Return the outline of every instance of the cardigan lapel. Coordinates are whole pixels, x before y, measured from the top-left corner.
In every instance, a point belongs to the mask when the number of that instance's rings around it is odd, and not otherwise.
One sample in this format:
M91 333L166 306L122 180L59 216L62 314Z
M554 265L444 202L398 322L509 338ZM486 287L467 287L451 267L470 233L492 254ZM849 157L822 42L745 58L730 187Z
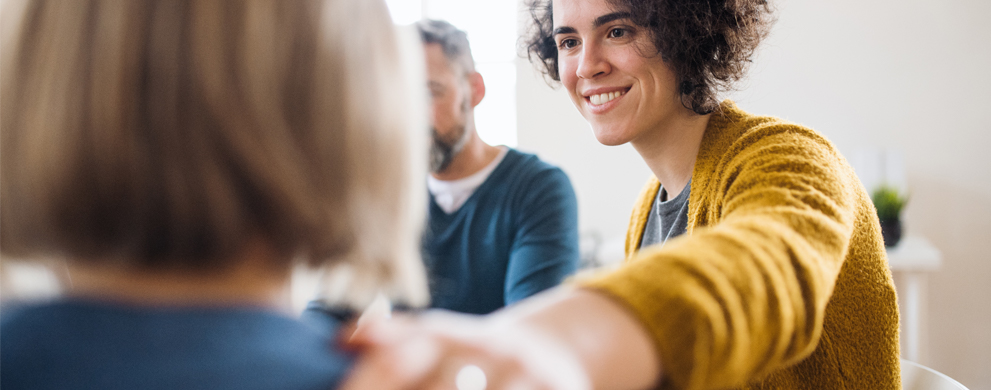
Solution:
M692 234L695 227L705 227L718 221L719 213L717 199L712 199L710 194L719 194L723 193L713 186L719 186L717 172L721 159L746 129L741 122L747 116L731 100L725 100L720 107L710 118L702 140L693 170L689 200L689 208L686 234ZM625 254L628 261L638 251L642 242L644 230L651 209L660 187L660 182L652 175L639 194L632 213L627 232L625 244Z
M722 176L718 172L722 158L732 146L743 134L747 128L742 122L747 116L731 100L724 100L719 108L710 118L702 140L693 170L689 203L689 208L686 234L691 234L696 227L710 226L719 220L719 200L711 197L725 192L715 187L720 185L718 178Z
M638 251L643 238L644 228L654 201L660 188L660 182L652 175L641 191L638 197L633 210L626 235L625 248L626 260L630 259Z

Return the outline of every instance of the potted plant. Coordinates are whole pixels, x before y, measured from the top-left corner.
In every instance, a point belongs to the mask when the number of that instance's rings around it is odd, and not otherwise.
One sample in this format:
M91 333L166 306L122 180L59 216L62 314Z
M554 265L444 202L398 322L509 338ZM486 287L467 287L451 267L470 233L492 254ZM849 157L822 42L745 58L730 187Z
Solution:
M901 212L908 200L907 196L903 195L896 189L888 185L882 185L873 191L871 198L876 208L878 216L880 222L881 230L885 246L890 247L895 246L900 240L902 236L902 231Z

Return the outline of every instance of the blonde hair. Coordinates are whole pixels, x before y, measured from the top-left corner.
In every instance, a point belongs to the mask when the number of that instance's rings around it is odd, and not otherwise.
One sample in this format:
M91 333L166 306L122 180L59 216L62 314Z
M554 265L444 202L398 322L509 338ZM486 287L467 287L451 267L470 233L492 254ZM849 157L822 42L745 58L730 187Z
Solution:
M299 262L321 267L345 264L413 305L427 300L415 226L421 226L421 188L427 132L407 72L403 72L395 31L382 1L352 0L212 0L192 1L75 0L71 1L25 1L5 9L0 87L0 249L5 257L56 256L71 262L101 263L138 269L216 270L232 263L251 241L262 239L276 251L286 267Z

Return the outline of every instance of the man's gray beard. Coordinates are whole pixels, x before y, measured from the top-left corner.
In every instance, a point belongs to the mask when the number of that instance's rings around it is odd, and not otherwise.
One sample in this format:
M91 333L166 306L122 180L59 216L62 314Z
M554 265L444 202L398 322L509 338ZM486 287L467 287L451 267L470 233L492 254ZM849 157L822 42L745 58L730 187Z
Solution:
M459 130L458 138L452 142L448 142L442 139L439 135L436 128L432 128L432 141L430 149L430 155L429 168L432 173L440 173L447 169L454 157L458 155L462 150L470 137L470 133L466 131L465 125L461 124Z

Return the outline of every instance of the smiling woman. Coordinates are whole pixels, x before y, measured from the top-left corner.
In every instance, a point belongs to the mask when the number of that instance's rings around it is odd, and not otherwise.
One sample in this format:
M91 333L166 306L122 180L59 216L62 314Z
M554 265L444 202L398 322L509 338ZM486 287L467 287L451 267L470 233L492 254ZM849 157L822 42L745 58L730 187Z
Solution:
M678 90L686 107L700 114L711 112L718 107L717 94L730 88L744 76L759 43L769 32L773 20L770 5L766 0L747 0L733 2L732 6L669 1L619 0L606 3L621 11L598 16L593 23L597 28L620 18L642 29L643 42L651 44L640 46L644 57L660 56L677 76L679 81ZM533 24L525 42L531 60L540 60L545 76L560 82L563 72L559 70L558 56L560 43L556 37L560 32L572 30L558 28L553 19L554 1L535 1L530 8Z
M554 16L553 38L558 49L557 72L577 108L590 123L599 142L608 145L618 145L633 141L645 142L642 136L650 129L669 128L681 110L678 104L680 96L676 87L677 77L659 55L644 52L651 44L651 31L634 25L628 12L617 10L609 3L597 3L569 9L572 3L558 3L559 11Z
M460 319L436 315L373 326L354 340L369 348L352 377L355 384L381 389L446 387L459 367L470 364L486 372L490 389L526 387L573 389L667 388L672 389L750 388L773 389L851 388L900 389L896 298L875 212L866 192L848 164L829 141L814 130L772 117L752 115L717 96L742 77L749 59L772 22L770 5L760 0L555 0L530 3L534 24L527 38L531 56L551 79L559 80L602 144L631 144L653 173L635 205L626 240L627 261L622 267L577 278L568 286L520 302L485 319ZM420 345L437 352L426 358L404 358L400 352Z

